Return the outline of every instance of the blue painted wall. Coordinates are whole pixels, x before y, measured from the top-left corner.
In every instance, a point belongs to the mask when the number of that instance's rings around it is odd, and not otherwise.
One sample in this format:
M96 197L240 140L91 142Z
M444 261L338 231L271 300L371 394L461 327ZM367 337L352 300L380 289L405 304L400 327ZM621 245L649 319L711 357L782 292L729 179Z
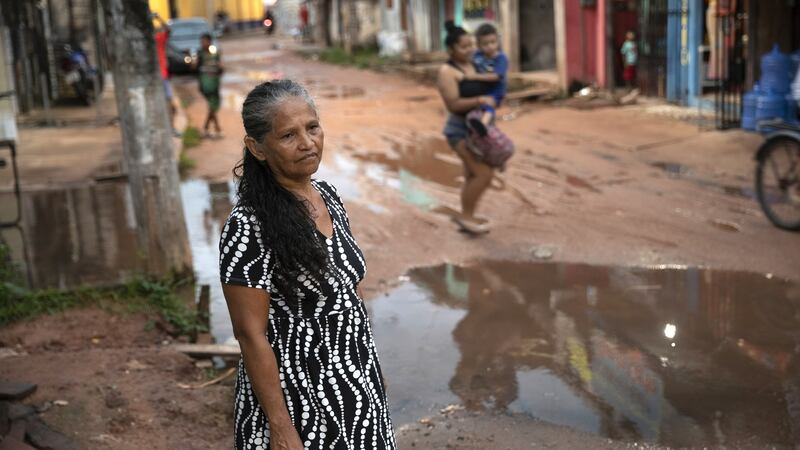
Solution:
M689 105L696 105L701 93L701 64L699 48L703 40L703 17L705 13L703 0L669 0L669 9L667 39L667 99L673 102Z
M441 34L442 50L446 50L444 43L446 37L446 33L444 30L444 23L447 19L445 7L445 0L439 0L439 17L442 18L442 23L439 25L441 29ZM463 0L454 0L454 21L456 25L462 26L464 17L463 18L464 9Z

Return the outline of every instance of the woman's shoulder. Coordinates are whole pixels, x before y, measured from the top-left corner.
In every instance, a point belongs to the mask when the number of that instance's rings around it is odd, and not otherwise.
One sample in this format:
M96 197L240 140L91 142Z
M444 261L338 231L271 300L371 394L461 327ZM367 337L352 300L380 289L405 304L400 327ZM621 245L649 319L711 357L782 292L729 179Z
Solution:
M326 181L318 179L315 179L311 181L320 189L331 195L333 195L336 199L340 200L339 192L336 187L332 184Z
M452 63L446 62L441 64L438 70L439 77L444 75L449 76L457 76L460 72L459 68L454 67Z
M247 231L249 235L249 230L257 231L258 227L256 225L257 219L254 213L244 206L237 205L231 211L221 231L220 240L220 246L229 241L235 240L238 235L246 231Z
M252 209L243 205L235 205L231 211L226 222L229 224L235 222L245 224L254 224L258 221Z
M464 72L454 67L450 63L445 63L440 66L438 71L437 76L438 83L445 83L458 82L464 77Z

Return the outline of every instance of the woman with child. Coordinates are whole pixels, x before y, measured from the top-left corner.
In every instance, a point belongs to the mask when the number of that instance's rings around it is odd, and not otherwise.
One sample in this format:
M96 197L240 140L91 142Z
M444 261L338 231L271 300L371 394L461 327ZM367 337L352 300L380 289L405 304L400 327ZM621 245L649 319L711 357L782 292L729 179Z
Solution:
M465 179L461 194L461 214L454 218L462 230L474 234L487 233L490 229L488 219L476 215L477 204L491 183L495 168L470 149L473 141L485 138L492 130L496 111L505 96L508 60L505 54L500 51L497 30L490 24L483 24L476 33L479 51L475 52L473 38L462 28L449 21L445 25L447 32L445 41L449 56L448 62L441 67L438 74L437 87L449 113L444 130L445 137L464 165Z

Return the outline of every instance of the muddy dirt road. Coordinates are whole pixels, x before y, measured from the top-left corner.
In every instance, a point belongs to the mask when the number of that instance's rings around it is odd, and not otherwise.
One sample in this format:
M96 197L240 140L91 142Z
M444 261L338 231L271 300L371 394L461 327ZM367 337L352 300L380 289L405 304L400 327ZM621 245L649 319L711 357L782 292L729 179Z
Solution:
M700 132L695 126L645 112L646 106L583 111L532 104L504 108L500 125L515 141L518 151L505 174L500 174L479 210L497 223L490 235L476 240L455 232L447 213L457 207L461 167L440 134L446 113L434 89L400 77L331 66L304 60L280 50L265 50L265 42L252 37L227 46L222 123L226 138L207 141L188 153L198 163L191 176L217 181L229 179L231 168L241 156L242 128L236 110L250 86L274 76L289 77L303 82L317 98L326 135L324 162L319 176L339 186L354 217L354 230L362 246L372 255L370 285L399 276L410 267L449 261L464 261L483 256L527 259L535 245L550 246L558 260L630 265L689 265L767 272L788 277L799 277L800 243L795 235L776 230L764 219L752 197L752 155L761 139L743 132ZM205 104L199 99L188 106L190 121L200 127ZM195 94L195 84L189 81L182 92Z
M243 132L237 110L248 90L259 82L284 76L303 82L317 99L327 139L319 176L337 186L349 210L353 231L370 265L365 285L401 448L609 448L673 446L790 447L798 442L798 417L789 406L800 402L797 347L800 321L800 238L773 228L762 215L752 195L753 154L760 138L741 132L701 132L695 126L660 115L647 105L585 111L533 103L504 106L500 125L518 145L507 172L499 174L479 209L495 223L491 233L478 239L458 232L449 217L458 205L461 165L440 134L446 113L434 89L407 78L321 64L273 47L262 35L221 42L226 68L221 116L224 138L205 140L187 153L197 164L181 187L199 282L212 284L212 332L220 342L232 336L216 280L216 238L233 201L231 170L241 156ZM47 412L46 419L90 448L227 448L233 387L228 383L201 390L180 389L177 383L198 382L205 375L186 358L160 349L165 336L153 331L137 333L149 319L132 317L124 330L94 311L80 311L2 330L0 342L27 354L3 359L0 377L40 383L34 402L66 397L71 406ZM206 108L192 79L173 80L191 125L200 128ZM103 400L116 389L128 402L112 409ZM85 320L105 323L91 330L79 327ZM49 169L29 163L43 174Z

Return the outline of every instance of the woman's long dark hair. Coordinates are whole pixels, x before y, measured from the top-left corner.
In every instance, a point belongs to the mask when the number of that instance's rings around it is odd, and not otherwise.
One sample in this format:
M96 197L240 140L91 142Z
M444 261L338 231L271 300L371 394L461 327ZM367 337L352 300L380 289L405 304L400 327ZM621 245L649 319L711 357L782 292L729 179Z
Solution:
M301 283L297 278L306 271L311 274L323 274L327 268L327 251L316 234L316 226L305 203L294 194L279 184L268 164L257 159L245 147L243 158L234 169L234 174L238 179L238 206L242 207L255 215L260 226L260 234L265 246L271 250L275 261L272 282L277 291L285 300L294 301ZM299 84L290 80L277 80L257 85L247 96L242 107L242 118L246 134L257 142L263 144L265 135L273 129L273 120L277 107L285 100L294 97L304 99L316 112L316 106L306 90Z

